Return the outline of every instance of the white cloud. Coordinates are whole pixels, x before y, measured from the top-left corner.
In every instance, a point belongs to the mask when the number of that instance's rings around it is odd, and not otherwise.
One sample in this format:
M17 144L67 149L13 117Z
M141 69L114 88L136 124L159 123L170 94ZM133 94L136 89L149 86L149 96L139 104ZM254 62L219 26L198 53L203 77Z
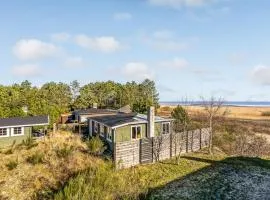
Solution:
M83 58L79 56L74 56L76 57L71 57L67 58L65 62L65 66L70 67L83 67L85 64Z
M22 60L35 60L44 58L48 57L52 57L60 53L58 52L60 51L58 47L51 43L42 42L42 41L35 39L22 39L17 42L13 48L13 52L17 58L18 58Z
M80 46L84 48L105 52L113 52L119 50L121 46L119 41L115 39L115 38L111 36L96 37L94 38L86 36L88 35L80 34L82 35L77 35L75 38L75 42Z
M71 37L70 34L69 34L65 32L60 32L62 33L56 33L51 35L52 40L61 42L65 42L66 41Z
M165 61L160 62L160 66L165 67L177 69L181 69L188 66L189 64L189 63L186 59L182 58L179 58L175 57L175 58L171 60Z
M133 17L132 16L131 14L126 12L121 12L123 13L115 13L113 16L114 20L118 20L121 21L125 20L129 20Z
M195 7L202 6L208 3L210 3L214 0L148 0L150 4L157 6L163 6L170 7L176 9L178 9L184 6L185 7Z
M141 81L145 79L152 79L154 78L154 74L153 71L151 71L147 64L140 62L129 62L131 63L127 63L122 70L122 73L125 77L126 78L130 80Z
M252 71L251 75L254 81L260 84L265 85L270 85L270 67L262 65L259 65L255 67L254 68Z
M21 65L15 66L13 67L12 70L13 75L23 77L32 77L41 75L42 72L40 67L38 65L34 64L23 64L25 65Z

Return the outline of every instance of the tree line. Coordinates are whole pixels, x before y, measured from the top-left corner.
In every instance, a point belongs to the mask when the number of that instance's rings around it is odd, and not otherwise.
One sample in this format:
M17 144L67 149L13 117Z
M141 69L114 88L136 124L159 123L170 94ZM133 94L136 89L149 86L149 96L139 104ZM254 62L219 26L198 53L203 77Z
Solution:
M26 80L19 84L15 84L8 86L0 85L0 117L2 118L24 116L28 115L32 116L39 115L49 115L52 123L56 122L61 114L64 113L79 109L84 109L92 107L93 103L97 103L99 108L103 108L118 109L123 106L130 105L132 110L135 112L144 113L147 111L147 107L152 106L158 107L159 95L154 81L147 79L138 84L134 81L123 84L112 81L89 83L83 86L80 86L79 82L75 80L68 84L60 82L49 82L44 84L40 87L33 86L30 82ZM27 113L26 111L22 108L27 108Z

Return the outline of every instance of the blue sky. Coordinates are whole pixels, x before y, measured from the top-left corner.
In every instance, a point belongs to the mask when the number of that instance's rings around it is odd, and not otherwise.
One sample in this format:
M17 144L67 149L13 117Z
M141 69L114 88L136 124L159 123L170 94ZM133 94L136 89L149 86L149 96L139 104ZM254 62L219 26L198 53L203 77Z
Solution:
M0 2L0 72L1 76L0 84L10 84L20 82L27 79L37 86L49 81L59 81L68 83L73 80L77 80L83 84L94 81L112 80L122 82L134 80L139 81L148 78L155 80L159 91L161 100L180 100L184 97L195 100L202 96L221 96L228 100L270 100L270 72L270 14L269 10L270 1L266 0L122 0L67 0L63 1L45 0L11 0Z

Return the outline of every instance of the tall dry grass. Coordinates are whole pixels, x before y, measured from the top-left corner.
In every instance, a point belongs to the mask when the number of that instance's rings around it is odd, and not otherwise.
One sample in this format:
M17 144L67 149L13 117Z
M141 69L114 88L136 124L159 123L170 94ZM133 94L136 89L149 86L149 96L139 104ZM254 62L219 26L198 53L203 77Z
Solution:
M73 175L90 167L96 166L103 162L103 161L90 155L87 151L87 146L81 141L80 137L67 132L58 132L57 134L47 137L36 145L31 144L31 148L29 150L29 145L20 145L12 148L11 154L5 154L6 150L2 150L0 154L0 199L14 199L18 200L23 199L34 199L38 197L42 199L46 197L46 191L52 191L60 187ZM8 167L12 161L17 161L16 167Z

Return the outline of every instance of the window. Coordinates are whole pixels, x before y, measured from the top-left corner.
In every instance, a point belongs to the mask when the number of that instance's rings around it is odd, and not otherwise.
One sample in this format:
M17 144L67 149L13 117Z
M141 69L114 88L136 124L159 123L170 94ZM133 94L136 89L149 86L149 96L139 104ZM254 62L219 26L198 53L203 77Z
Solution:
M8 132L7 128L0 128L0 137L3 137L8 136Z
M162 134L169 134L170 132L170 123L162 123Z
M98 132L98 123L96 122L94 122L94 131L96 135Z
M103 131L105 130L103 125L100 125L99 123L100 129L99 127L100 131L100 135L104 137L105 136L105 132Z
M23 135L23 131L22 127L17 127L13 128L13 130L12 135L16 136L17 135Z
M142 135L141 130L141 126L132 126L131 129L131 133L132 139L140 139L141 137L141 133Z
M112 141L112 132L113 130L106 127L107 131L108 129L107 134L107 140Z

